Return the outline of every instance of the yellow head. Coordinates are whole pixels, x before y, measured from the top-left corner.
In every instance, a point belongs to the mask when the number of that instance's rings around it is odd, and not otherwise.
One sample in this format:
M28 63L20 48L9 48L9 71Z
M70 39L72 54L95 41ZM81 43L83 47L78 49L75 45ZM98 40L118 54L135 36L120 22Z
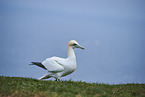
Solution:
M73 40L69 41L69 42L67 46L67 52L69 52L69 48L74 48L72 49L76 48L85 49L79 45L78 42L74 41L76 40Z

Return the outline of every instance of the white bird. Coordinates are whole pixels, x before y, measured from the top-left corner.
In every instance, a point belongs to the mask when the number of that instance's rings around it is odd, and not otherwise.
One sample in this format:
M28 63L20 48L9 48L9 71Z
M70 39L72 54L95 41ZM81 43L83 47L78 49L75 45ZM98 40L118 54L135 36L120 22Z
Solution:
M50 78L52 77L56 79L57 80L55 81L60 80L61 77L68 75L75 71L77 65L76 62L76 57L74 52L74 48L78 48L85 49L79 45L75 40L70 40L67 46L67 48L68 58L53 57L49 58L48 58L41 63L39 62L32 62L31 66L32 65L36 65L48 71L45 75L39 78L39 80L44 79Z

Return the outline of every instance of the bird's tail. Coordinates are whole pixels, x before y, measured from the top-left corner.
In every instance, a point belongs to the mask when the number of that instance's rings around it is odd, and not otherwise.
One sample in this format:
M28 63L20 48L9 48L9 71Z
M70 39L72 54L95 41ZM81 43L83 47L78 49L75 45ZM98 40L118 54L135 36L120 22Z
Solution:
M40 67L46 70L47 70L45 66L40 62L30 62L33 63L28 65L35 65Z

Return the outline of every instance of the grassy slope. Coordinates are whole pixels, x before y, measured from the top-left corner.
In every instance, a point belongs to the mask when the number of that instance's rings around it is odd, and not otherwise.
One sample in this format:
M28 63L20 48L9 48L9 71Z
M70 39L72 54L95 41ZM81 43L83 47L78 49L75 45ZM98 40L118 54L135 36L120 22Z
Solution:
M75 97L73 96L82 97L80 96L87 97L91 97L95 96L100 97L121 97L145 97L145 84L128 84L110 85L105 84L91 83L93 84L82 82L64 81L57 82L55 81L39 81L34 79L17 77L6 77L0 76L0 96L21 97L25 96L38 97L59 97L57 96L66 97Z

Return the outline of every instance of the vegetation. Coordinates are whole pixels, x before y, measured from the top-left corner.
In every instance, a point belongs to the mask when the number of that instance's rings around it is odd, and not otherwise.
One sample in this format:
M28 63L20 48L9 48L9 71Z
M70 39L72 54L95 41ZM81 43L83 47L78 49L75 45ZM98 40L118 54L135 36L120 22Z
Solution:
M58 81L60 82L48 80L49 81L41 81L34 79L29 78L13 77L8 77L0 76L0 97L8 97L6 96L13 97L145 97L145 84L133 84L135 83L129 84L122 84L114 85L104 84L94 83L78 82L70 81L72 80L66 81Z

